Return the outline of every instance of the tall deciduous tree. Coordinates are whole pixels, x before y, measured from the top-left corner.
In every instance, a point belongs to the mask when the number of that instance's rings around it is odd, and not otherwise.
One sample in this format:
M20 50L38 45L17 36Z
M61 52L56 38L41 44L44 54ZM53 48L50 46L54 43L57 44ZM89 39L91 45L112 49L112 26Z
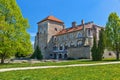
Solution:
M107 48L112 50L116 52L116 59L119 60L120 46L120 19L118 15L116 14L118 13L111 13L108 18L108 21L106 25L106 37L107 35L106 40L106 46Z
M32 53L32 46L30 40L30 36L27 32L26 29L30 28L29 27L28 20L23 17L21 12L20 9L16 3L16 0L0 0L0 53L1 63L4 63L5 58L9 57L13 55L15 55L15 53L20 52L18 53L28 54Z

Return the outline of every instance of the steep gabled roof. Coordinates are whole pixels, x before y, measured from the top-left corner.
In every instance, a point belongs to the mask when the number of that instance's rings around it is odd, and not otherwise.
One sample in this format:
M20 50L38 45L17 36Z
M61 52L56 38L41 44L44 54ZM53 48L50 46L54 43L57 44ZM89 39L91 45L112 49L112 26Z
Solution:
M40 23L47 20L54 21L60 23L65 23L53 16L49 16L39 22L37 23Z

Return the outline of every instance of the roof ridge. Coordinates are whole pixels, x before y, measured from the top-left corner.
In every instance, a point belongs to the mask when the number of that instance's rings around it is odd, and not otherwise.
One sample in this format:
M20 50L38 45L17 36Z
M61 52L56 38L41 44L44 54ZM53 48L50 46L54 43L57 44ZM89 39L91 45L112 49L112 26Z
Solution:
M40 23L44 21L49 20L54 21L60 23L65 23L52 15L50 15L48 16L42 20L37 23Z

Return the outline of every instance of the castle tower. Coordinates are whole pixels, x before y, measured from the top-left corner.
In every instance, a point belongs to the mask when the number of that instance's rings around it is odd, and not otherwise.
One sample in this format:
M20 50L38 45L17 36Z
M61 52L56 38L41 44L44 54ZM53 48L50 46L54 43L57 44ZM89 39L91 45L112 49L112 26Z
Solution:
M53 39L52 41L53 35L54 35L58 32L62 30L63 28L64 30L64 23L60 20L56 18L53 16L49 16L37 23L38 25L38 30L37 34L35 38L35 42L34 47L39 46L41 50L42 54L44 58L49 58L49 57L52 52L53 48L52 44L53 46L53 41L52 43Z

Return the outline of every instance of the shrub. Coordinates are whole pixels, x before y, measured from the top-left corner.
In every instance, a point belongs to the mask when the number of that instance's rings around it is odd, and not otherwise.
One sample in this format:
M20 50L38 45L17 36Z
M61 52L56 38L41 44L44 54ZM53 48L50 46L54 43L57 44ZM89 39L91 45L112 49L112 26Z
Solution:
M41 53L41 51L38 46L37 46L32 56L31 57L32 59L36 59L40 60L44 58L43 57Z

